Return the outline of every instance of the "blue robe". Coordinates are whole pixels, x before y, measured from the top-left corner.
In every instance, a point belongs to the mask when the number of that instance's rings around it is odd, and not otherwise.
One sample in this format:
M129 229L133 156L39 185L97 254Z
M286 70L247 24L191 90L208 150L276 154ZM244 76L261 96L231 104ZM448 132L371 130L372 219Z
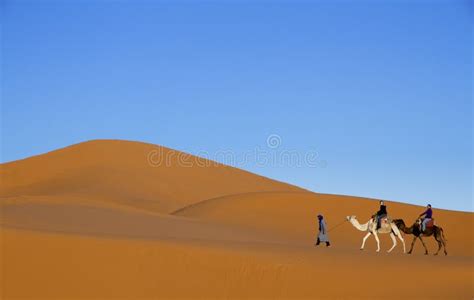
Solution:
M319 232L318 237L321 243L322 242L329 242L329 237L327 231L327 226L323 218L319 223Z

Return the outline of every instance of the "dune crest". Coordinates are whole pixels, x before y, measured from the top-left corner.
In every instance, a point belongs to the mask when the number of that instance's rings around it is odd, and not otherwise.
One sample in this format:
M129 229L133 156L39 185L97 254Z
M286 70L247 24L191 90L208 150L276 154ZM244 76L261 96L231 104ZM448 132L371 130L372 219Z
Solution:
M44 154L0 165L0 178L2 178L0 198L8 198L11 203L15 197L24 199L30 196L62 196L65 202L80 198L93 202L115 203L162 213L168 213L190 204L207 199L227 195L259 191L298 191L303 189L276 181L235 168L178 151L151 144L118 140L95 140L74 145Z

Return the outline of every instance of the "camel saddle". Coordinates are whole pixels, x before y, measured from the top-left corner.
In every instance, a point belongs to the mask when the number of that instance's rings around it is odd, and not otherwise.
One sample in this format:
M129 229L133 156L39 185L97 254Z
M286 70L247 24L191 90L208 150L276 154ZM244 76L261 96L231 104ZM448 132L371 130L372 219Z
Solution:
M426 224L426 228L429 228L434 226L434 219L433 218L429 220Z
M383 228L388 228L390 227L391 219L387 216L383 217L382 217L380 221L381 222L380 227Z
M426 224L426 228L430 228L434 226L435 225L435 221L434 218L431 218ZM420 224L421 227L421 221L423 220L419 219L420 220L416 223Z
M392 219L387 216L389 215L382 215L380 219L380 228L388 229L390 226L391 221L392 223ZM372 217L372 221L375 222L376 222L376 215L373 215Z
M380 218L381 225L382 224L388 224L392 222L392 219L387 215L385 215ZM374 215L376 214L372 215L372 219L375 223L376 219L376 215Z

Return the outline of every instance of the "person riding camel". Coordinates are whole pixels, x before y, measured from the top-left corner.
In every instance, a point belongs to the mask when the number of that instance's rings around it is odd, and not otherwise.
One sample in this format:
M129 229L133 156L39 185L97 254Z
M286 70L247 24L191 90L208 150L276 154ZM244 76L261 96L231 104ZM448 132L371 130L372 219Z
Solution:
M432 211L431 204L427 204L427 209L422 213L418 216L421 218L421 232L423 232L426 230L426 226L428 222L432 220L432 216L433 212ZM424 218L421 217L425 216L424 217Z
M381 225L381 219L387 216L387 208L384 203L384 201L380 201L380 207L379 211L375 215L377 223L377 230L380 229Z

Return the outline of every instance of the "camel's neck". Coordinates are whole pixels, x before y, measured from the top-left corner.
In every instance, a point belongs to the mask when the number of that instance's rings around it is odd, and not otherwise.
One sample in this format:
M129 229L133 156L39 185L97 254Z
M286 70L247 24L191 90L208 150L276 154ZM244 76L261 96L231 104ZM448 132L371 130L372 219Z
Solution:
M400 230L407 234L412 234L413 232L413 226L409 227L406 227L405 223L402 223L400 226Z
M413 232L413 226L411 227L404 227L406 228L402 231L407 234L412 234Z
M364 224L360 224L357 219L351 219L350 221L353 226L357 229L361 231L367 231L368 227L368 222Z

